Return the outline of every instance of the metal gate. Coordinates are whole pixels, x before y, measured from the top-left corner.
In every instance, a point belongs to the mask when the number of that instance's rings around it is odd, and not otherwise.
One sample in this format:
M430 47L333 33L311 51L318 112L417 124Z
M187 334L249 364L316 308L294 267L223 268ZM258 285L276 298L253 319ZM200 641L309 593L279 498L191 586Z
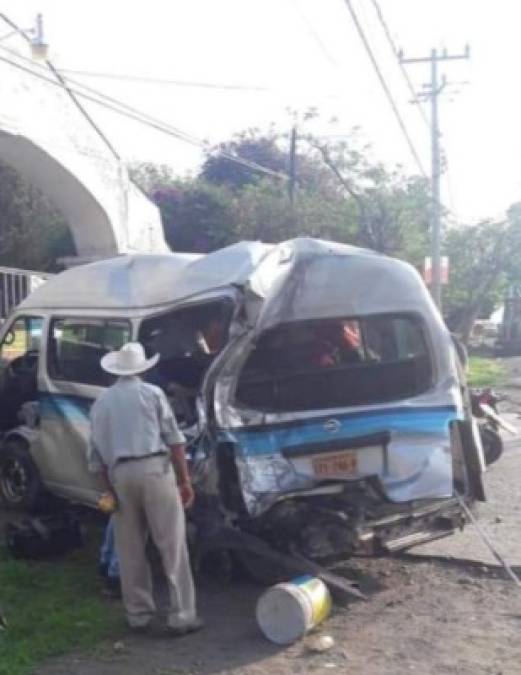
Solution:
M0 267L0 319L4 320L16 306L34 290L53 275L29 270L25 270L5 267Z

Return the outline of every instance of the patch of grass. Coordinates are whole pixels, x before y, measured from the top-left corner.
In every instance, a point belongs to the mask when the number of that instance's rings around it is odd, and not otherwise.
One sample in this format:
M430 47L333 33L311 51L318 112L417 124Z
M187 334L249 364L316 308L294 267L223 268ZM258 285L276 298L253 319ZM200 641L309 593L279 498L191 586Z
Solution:
M36 562L21 561L9 559L5 551L0 551L0 603L8 620L8 629L0 634L0 675L29 675L37 664L46 658L68 652L75 649L92 647L101 641L116 636L123 626L122 610L118 603L113 604L101 598L96 569L96 549L92 546L54 561Z
M469 369L468 380L470 385L476 387L482 387L497 386L504 382L506 378L506 367L498 360L490 358L474 357L469 357Z

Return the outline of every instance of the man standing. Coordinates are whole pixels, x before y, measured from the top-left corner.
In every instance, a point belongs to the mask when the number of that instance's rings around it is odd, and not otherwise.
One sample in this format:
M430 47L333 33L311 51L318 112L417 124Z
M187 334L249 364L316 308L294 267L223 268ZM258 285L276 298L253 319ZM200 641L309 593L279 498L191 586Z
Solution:
M101 358L101 368L118 377L116 383L102 393L93 405L91 412L91 440L88 459L90 472L103 474L110 489L114 491L117 501L117 509L114 515L116 548L119 558L122 593L128 624L133 630L146 631L151 627L156 611L154 602L151 573L146 554L146 538L150 534L160 554L168 585L169 603L166 631L173 635L182 635L199 629L203 626L196 613L194 588L186 543L184 507L189 507L195 498L187 467L184 445L185 440L179 429L166 397L160 388L142 381L138 376L157 364L160 355L147 359L142 344L131 342Z

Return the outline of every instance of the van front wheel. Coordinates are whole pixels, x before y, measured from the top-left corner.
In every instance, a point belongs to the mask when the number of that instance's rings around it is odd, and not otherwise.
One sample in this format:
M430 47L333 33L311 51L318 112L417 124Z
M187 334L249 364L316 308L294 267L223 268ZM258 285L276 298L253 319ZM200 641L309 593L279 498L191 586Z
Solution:
M6 441L0 449L0 499L4 507L10 510L27 511L34 510L41 503L44 493L42 484L37 467L31 457L25 442L11 439Z

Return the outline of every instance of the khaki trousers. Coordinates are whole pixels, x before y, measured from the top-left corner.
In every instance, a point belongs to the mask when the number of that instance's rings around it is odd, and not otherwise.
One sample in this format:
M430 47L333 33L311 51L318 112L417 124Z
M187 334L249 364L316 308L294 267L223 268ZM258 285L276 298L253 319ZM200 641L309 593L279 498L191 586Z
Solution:
M165 455L116 464L112 473L113 481L118 500L118 507L114 519L116 548L119 556L122 593L128 624L134 627L146 626L157 611L154 602L151 571L146 555L146 540L149 532L160 554L168 585L169 597L168 624L174 628L194 622L196 615L194 587L187 549L184 512L171 463Z

